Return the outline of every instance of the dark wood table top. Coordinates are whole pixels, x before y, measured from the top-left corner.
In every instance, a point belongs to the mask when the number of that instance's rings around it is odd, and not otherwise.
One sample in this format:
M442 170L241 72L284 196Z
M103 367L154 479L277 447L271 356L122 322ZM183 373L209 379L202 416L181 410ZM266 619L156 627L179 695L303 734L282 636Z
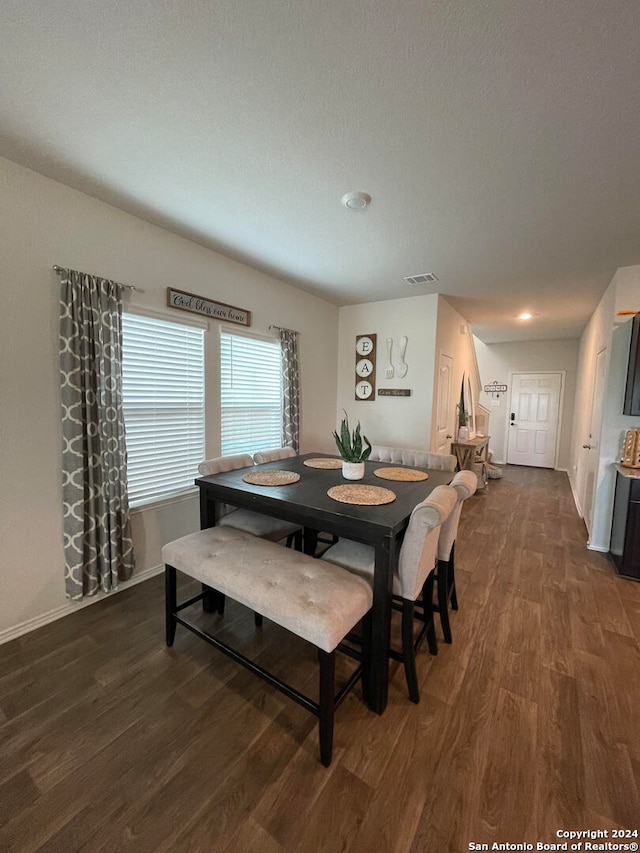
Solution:
M247 483L242 479L247 469L200 477L195 482L201 489L217 500L290 520L303 526L312 527L367 542L373 542L385 536L396 536L404 530L414 507L431 493L435 486L450 483L453 473L426 469L429 479L416 482L391 481L377 477L373 472L379 468L397 468L401 465L378 462L366 462L364 479L356 481L345 480L340 469L318 469L304 465L304 459L323 457L331 458L331 454L309 453L303 455L253 467L252 471L274 469L294 471L300 474L300 480L294 484L278 486L263 486ZM363 506L341 503L326 495L331 487L350 483L382 487L395 492L396 498L392 503L376 506Z

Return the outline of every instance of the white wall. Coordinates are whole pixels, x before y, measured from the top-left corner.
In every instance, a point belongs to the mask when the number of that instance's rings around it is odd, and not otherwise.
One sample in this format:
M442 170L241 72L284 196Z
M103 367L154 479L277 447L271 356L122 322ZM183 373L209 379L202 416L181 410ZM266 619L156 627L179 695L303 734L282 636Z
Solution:
M589 547L594 550L608 551L609 545L615 478L615 462L620 460L624 434L627 429L640 427L640 418L622 415L628 362L631 321L629 317L617 317L617 311L640 310L640 265L618 269L583 334L580 347L575 415L573 427L573 456L570 474L573 480L574 492L579 500L585 487L592 488L586 482L586 456L582 446L588 434L597 352L606 348L606 378L600 434L597 438L598 456L593 492L593 503Z
M438 302L438 315L436 337L434 368L434 389L437 394L438 373L440 354L448 355L452 360L450 427L450 434L456 437L458 426L456 407L459 402L463 375L465 371L469 376L474 395L474 403L479 403L476 371L477 361L474 349L475 344L470 327L465 318L448 303L446 299L440 296ZM437 451L437 417L436 404L433 409L431 431L432 440L430 450Z
M360 420L363 432L373 444L389 444L425 450L429 449L433 384L433 369L438 296L426 295L386 301L340 307L339 315L338 388L336 419L338 423L346 410L352 427ZM376 388L410 388L410 397L379 397L376 392L375 400L355 400L355 344L357 336L370 333L377 334L376 369ZM393 340L393 359L397 360L399 338L404 335L409 339L405 358L409 370L404 378L385 379L387 356L385 340L390 336Z
M432 449L433 419L433 403L439 352L444 351L453 358L452 424L463 371L474 369L473 343L466 320L439 295L425 295L394 300L341 307L340 311L337 421L342 417L342 409L346 410L354 426L358 419L371 443L426 450ZM357 336L370 333L377 334L376 388L408 388L412 392L410 397L377 397L372 401L355 400L355 342ZM386 338L393 338L393 360L397 365L399 337L408 336L406 359L409 368L405 378L386 379L385 372L387 361ZM465 330L463 335L460 331L461 325Z
M506 462L509 409L513 373L524 372L565 372L565 383L556 468L567 471L571 463L571 445L579 343L578 339L502 343L487 345L475 338L477 356L482 386L495 382L508 385L508 391L496 399L482 390L479 401L491 411L489 430L491 437L490 446L495 464L502 464Z
M269 323L300 330L301 384L301 450L332 450L336 392L338 329L337 307L10 162L0 158L0 244L2 251L1 288L2 296L0 384L1 422L0 547L3 561L0 576L0 642L78 607L64 597L60 473L60 416L58 362L58 278L52 271L53 264L75 268L137 286L131 300L137 305L176 316L179 312L166 308L166 287L171 286L251 310L253 329L266 332ZM161 544L198 527L197 496L134 514L133 523L138 579L159 567ZM217 394L207 393L207 454L219 452ZM217 390L217 324L211 323L207 338L207 391Z

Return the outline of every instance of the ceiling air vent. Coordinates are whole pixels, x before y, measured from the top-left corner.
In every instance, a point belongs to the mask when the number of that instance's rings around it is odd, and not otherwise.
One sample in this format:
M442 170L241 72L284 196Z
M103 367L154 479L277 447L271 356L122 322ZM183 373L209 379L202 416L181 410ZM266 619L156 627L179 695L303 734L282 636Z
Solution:
M425 273L423 274L418 274L410 276L404 277L402 279L411 285L419 285L431 283L439 281L435 274L431 273Z

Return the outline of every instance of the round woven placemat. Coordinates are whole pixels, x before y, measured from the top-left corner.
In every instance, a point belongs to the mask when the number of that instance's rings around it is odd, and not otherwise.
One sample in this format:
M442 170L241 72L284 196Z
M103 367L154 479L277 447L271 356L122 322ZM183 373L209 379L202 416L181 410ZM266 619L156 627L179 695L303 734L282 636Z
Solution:
M370 506L381 505L393 502L396 498L395 493L388 489L376 486L362 485L354 485L346 484L344 485L334 486L327 491L327 495L333 499L340 502L356 505L363 505Z
M258 485L273 486L286 485L294 483L300 480L300 474L291 471L283 470L265 470L263 471L250 472L244 475L242 479L248 483Z
M428 479L428 473L414 469L397 467L390 468L382 468L374 470L374 474L382 479L398 481L415 482Z
M305 460L303 464L311 468L324 469L342 469L342 460L337 458L319 458L312 458Z

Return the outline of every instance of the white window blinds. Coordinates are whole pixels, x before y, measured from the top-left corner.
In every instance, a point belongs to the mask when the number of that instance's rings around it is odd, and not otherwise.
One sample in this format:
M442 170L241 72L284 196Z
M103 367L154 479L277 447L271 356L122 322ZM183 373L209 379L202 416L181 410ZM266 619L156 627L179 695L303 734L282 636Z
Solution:
M123 314L123 400L128 458L129 505L134 506L170 496L192 487L205 452L204 381L204 329L136 314Z
M279 341L265 340L221 331L221 451L223 455L254 452L282 446L282 395L281 350Z

